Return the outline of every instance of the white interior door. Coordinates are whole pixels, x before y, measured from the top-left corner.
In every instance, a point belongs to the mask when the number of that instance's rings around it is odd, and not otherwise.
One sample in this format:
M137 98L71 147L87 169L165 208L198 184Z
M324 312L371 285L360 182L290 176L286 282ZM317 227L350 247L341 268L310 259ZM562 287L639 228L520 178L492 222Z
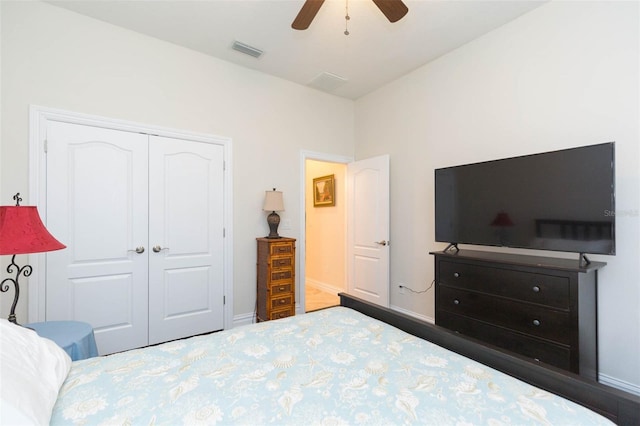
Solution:
M223 245L224 224L223 220L224 152L223 146L161 137L151 136L149 148L150 179L149 194L150 219L149 228L150 239L149 268L149 343L151 344L216 330L223 329L223 264L224 260Z
M348 284L348 292L355 296L386 307L389 307L389 156L386 155L349 163L347 167L348 215L347 238L348 262L347 266Z
M148 177L148 137L142 134L50 121L47 126L47 227L68 248L46 254L46 320L83 320L93 325L100 354L104 354L146 345L148 326L147 300L148 266L148 204L147 199ZM138 246L145 249L140 254L135 251Z

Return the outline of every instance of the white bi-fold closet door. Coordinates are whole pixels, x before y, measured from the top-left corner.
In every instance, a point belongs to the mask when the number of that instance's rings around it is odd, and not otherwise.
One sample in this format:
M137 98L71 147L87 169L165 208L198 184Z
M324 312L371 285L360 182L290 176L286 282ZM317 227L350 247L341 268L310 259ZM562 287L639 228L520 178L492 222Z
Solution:
M46 261L46 320L79 320L89 322L94 328L100 354L106 354L216 330L223 329L224 279L224 221L223 216L224 148L219 145L69 123L50 121L47 125L46 181L47 227L56 237L67 245L67 249L48 253Z

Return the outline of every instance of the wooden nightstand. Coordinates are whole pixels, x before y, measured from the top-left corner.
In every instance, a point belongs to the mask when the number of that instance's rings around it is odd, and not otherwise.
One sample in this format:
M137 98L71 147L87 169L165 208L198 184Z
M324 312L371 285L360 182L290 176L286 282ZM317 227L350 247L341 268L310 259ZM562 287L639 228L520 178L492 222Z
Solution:
M295 316L295 238L257 238L257 322Z

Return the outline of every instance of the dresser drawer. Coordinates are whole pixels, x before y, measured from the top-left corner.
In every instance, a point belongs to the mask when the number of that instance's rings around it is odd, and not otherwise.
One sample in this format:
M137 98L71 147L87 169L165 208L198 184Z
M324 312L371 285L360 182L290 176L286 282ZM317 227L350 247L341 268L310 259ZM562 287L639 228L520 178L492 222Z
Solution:
M272 311L269 316L268 320L273 320L294 316L295 314L293 307L285 310Z
M576 368L572 369L570 347L549 343L502 328L466 317L453 314L442 310L437 310L437 324L495 346L517 353L533 360L578 373Z
M287 307L292 307L294 304L294 298L292 294L289 294L281 296L275 297L275 296L271 298L270 303L272 310L281 309Z
M270 246L270 256L286 255L287 254L292 255L294 251L294 244L291 242L282 242L280 243L272 243Z
M284 268L291 268L293 260L294 259L290 256L286 256L288 257L275 257L271 259L271 266L272 270Z
M551 275L483 266L459 262L439 261L439 284L444 284L448 286L468 289L554 307L568 309L570 302L570 285L568 277L560 275Z
M293 276L293 272L291 269L288 269L284 270L272 271L270 275L271 277L271 282L273 283L277 281L287 280L291 280Z
M292 293L293 288L293 284L291 283L286 283L284 284L276 284L271 286L271 296L273 297L277 297L282 294Z
M571 344L572 334L567 332L571 326L570 312L553 309L493 296L440 285L439 290L440 303L439 308L446 311L487 322L506 328L566 345Z

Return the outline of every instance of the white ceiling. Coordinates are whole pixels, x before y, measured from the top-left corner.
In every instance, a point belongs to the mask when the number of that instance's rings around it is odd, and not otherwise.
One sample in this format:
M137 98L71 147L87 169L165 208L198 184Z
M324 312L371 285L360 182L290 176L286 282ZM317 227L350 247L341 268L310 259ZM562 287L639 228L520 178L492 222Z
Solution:
M398 22L391 24L370 0L348 0L350 18L348 25L350 35L344 35L346 0L326 0L310 27L304 31L292 30L291 24L305 0L51 0L50 3L122 27L179 45L246 67L307 86L322 73L329 73L348 80L335 88L323 90L342 97L355 99L490 31L541 5L546 1L504 0L493 1L475 0L404 0L410 11ZM236 40L264 51L263 55L257 59L230 49Z

